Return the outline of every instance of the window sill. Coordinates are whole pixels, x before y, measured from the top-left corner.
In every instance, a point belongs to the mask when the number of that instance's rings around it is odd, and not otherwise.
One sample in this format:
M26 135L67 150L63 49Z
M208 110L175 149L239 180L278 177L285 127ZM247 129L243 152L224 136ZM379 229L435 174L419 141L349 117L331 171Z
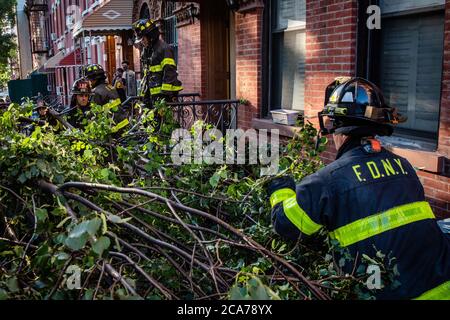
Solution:
M301 130L301 128L299 127L285 125L273 123L274 122L270 119L263 119L256 118L252 119L252 126L253 128L258 130L263 129L271 130L272 129L278 129L279 131L280 136L292 138L295 134Z
M417 169L439 174L444 172L445 162L445 157L434 151L428 151L412 149L393 145L382 141L383 146L388 150L399 156L403 157L409 161L413 167L417 168ZM262 119L254 118L252 121L252 127L258 130L265 129L269 130L278 128L280 136L291 138L302 129L300 127L290 126L273 123L271 119Z
M404 148L392 146L385 146L385 148L395 154L407 159L413 167L417 168L417 169L439 174L444 172L445 157L440 155L436 152L424 151Z

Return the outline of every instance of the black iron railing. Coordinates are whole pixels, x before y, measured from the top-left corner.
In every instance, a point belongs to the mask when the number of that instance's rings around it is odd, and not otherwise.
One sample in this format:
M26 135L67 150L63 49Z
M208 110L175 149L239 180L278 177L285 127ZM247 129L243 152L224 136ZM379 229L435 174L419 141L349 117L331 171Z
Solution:
M228 129L236 128L237 123L238 107L241 101L237 100L210 100L208 101L191 101L168 103L168 105L173 109L175 117L180 125L182 127L188 129L198 120L202 120L206 123L210 124L224 133Z
M200 96L200 94L198 93L181 93L177 95L177 102L195 102Z
M48 0L26 0L25 5L25 10L30 12L35 11L47 11L48 9Z

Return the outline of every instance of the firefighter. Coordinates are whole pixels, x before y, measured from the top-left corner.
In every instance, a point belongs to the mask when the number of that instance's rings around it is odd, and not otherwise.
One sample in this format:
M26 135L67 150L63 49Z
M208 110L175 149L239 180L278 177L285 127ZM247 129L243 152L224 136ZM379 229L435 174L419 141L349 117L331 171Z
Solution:
M111 102L118 104L120 103L119 95L114 87L107 83L106 79L106 75L104 70L102 66L98 64L89 64L84 67L84 76L89 82L91 86L93 95L92 100L95 103L99 105L104 105Z
M123 77L124 70L122 68L118 68L115 73L114 78L112 83L118 94L121 100L123 103L126 99L126 91L127 85L126 81Z
M272 180L268 187L272 209L272 221L275 231L282 236L295 240L302 236L311 236L323 229L338 247L348 253L356 261L348 262L343 266L343 271L350 274L355 264L363 264L362 255L376 258L377 252L396 258L399 285L388 285L371 293L378 299L450 299L450 239L439 228L432 210L425 198L423 187L411 164L405 159L390 152L382 147L375 136L391 136L394 125L407 120L384 102L383 95L375 85L362 78L338 79L327 88L325 109L318 115L322 134L332 134L338 152L336 161L296 184L292 177L280 177ZM332 127L326 127L324 119L329 120Z
M83 122L86 118L86 114L90 107L90 100L92 93L89 82L82 77L74 82L71 92L72 95L70 107L70 111L67 117L69 122L72 126L76 128L80 128L83 126Z
M143 19L136 21L133 25L136 37L136 42L142 44L143 48L141 58L143 69L143 77L141 84L140 96L144 98L144 102L151 105L152 101L164 99L166 101L174 101L179 92L183 89L182 84L178 79L177 66L175 61L172 47L165 42L160 37L160 33L157 25L152 19Z
M38 98L36 105L33 109L33 114L31 118L34 122L36 124L40 126L45 126L47 123L51 129L55 132L60 132L63 128L62 124L53 116L51 115L48 107L44 100ZM34 124L29 128L31 133L34 129Z

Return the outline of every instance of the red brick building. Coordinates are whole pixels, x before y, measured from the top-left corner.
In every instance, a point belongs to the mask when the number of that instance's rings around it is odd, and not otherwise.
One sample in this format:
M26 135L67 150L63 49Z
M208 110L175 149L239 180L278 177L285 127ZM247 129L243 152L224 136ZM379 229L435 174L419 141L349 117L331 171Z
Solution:
M38 1L48 8L42 14L42 26L45 20L45 32L39 32L40 38L45 44L45 52L48 59L39 70L48 74L50 88L53 93L61 97L61 101L65 104L69 104L70 92L73 82L80 77L81 66L90 63L102 64L110 80L124 59L134 62L133 55L138 56L138 51L133 48L133 33L131 29L133 6L133 0L40 0ZM26 0L31 3L36 3L38 0Z
M395 152L407 158L417 167L428 197L438 215L450 217L450 183L447 159L450 155L450 0L444 0L270 0L208 0L186 1L134 0L134 19L145 16L160 20L164 34L177 49L180 78L185 86L185 92L200 92L202 99L246 99L251 104L240 108L238 126L242 128L271 128L270 110L280 108L297 109L311 122L316 123L318 111L323 107L325 87L337 76L360 76L368 78L380 86L385 94L387 101L409 117L409 121L398 128L394 137L382 141ZM367 19L378 12L382 29L368 29ZM327 162L332 160L336 151L332 145L323 156ZM280 127L282 134L290 135L296 128ZM377 5L374 11L366 11L370 5ZM176 18L176 27L166 22ZM138 66L138 55L134 63Z

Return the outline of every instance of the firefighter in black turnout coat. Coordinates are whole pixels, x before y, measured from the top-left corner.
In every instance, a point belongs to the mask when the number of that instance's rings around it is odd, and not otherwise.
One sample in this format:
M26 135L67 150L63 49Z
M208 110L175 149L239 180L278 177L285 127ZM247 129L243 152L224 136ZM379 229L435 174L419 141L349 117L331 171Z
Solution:
M324 229L341 250L347 250L360 265L362 255L376 257L377 252L394 257L398 272L396 285L387 285L371 293L378 299L450 299L450 238L439 229L433 212L425 197L423 187L411 164L405 159L390 152L382 147L375 136L390 136L393 132L393 125L406 120L385 102L381 92L375 85L363 79L338 79L327 88L325 107L319 115L322 134L332 133L338 152L336 161L306 178L297 184L290 176L273 179L268 188L272 210L272 221L276 232L286 238L297 239L301 236L310 236ZM354 261L343 266L344 272L351 273ZM327 128L323 119L330 120L331 128Z

